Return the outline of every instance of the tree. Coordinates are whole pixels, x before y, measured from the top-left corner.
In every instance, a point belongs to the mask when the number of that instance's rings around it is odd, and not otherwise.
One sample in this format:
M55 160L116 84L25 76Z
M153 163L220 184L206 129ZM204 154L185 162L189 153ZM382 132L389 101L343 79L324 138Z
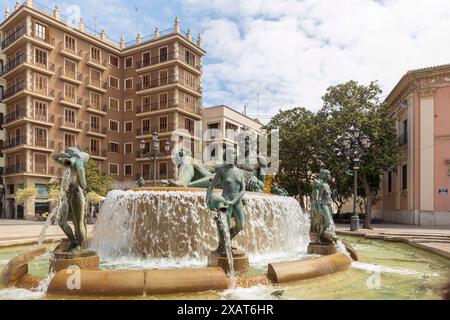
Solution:
M100 169L100 165L95 161L91 159L86 163L85 168L86 173L87 187L86 192L94 192L101 196L105 196L112 188L114 181L110 176L106 175L102 175Z
M303 201L303 196L309 195L312 190L312 184L313 174L318 171L318 164L315 153L319 139L318 130L314 113L304 108L296 108L278 112L265 127L267 130L280 128L280 145L279 147L280 153L279 157L280 163L279 173L274 180L287 190L292 195L298 195L303 209L306 207Z
M329 87L323 97L324 105L319 114L326 123L329 149L342 148L337 138L345 134L353 123L365 134L370 138L371 146L361 158L361 165L358 174L359 181L362 185L363 193L365 200L365 212L364 227L369 229L372 215L372 206L375 201L381 179L383 173L399 162L399 147L395 127L395 121L389 114L388 106L380 101L379 97L381 90L376 82L371 82L368 86L358 84L355 80ZM346 166L348 171L353 164L344 158L339 161L335 156L336 165L342 168Z
M18 204L24 204L30 200L34 199L38 194L37 190L34 188L20 188L22 189L18 189L15 194L15 199Z

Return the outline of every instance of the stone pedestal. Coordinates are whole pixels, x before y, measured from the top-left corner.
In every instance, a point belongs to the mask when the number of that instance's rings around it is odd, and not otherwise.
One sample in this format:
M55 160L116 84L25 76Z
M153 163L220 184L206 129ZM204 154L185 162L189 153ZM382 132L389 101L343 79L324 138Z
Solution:
M234 271L237 273L242 273L248 271L249 263L247 255L242 251L236 250L232 250L233 254L233 261ZM221 267L227 274L229 271L229 267L228 260L227 256L220 255L214 252L210 252L212 253L208 257L208 267Z
M53 258L50 259L50 271L57 272L61 270L71 268L69 267L77 266L81 269L99 269L99 258L95 251L90 250L70 251L67 252L60 249L57 249L53 254Z
M307 251L309 255L310 254L329 255L337 253L337 245L335 244L325 244L313 242L309 243Z

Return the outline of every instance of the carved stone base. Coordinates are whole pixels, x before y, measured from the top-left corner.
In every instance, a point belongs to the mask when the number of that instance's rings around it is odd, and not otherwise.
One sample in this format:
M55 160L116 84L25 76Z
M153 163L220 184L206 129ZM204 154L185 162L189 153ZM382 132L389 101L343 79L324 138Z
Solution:
M307 251L309 255L310 254L329 255L337 253L337 248L336 244L325 244L313 242L309 243Z
M95 251L90 250L72 251L66 252L58 249L54 253L53 259L50 259L50 271L57 272L75 265L82 269L99 269L99 258Z
M233 254L233 261L234 271L237 273L243 273L248 271L249 265L248 256L244 252L236 250L232 250ZM210 252L212 253L208 257L208 267L221 267L227 274L229 271L228 257L220 255L214 252Z

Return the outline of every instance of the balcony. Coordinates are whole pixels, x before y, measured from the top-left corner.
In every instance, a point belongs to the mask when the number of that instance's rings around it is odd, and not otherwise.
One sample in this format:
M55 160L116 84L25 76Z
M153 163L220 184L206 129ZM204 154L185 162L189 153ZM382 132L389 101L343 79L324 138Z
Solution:
M48 140L45 136L44 138L38 137L40 138L33 138L34 142L31 147L31 149L35 149L39 151L53 152L55 149L55 141L53 140Z
M189 114L193 114L197 116L201 116L202 112L202 110L201 106L190 103L188 103L183 101L178 104L178 108L189 113Z
M48 113L40 110L35 110L35 112L29 112L32 114L28 114L26 109L23 107L15 111L5 115L5 122L4 126L5 128L10 126L19 124L23 122L31 122L36 124L41 125L52 127L55 123L55 115L48 115Z
M108 109L106 105L101 105L97 104L87 103L86 106L86 111L92 113L104 116L105 115L107 114L107 109Z
M25 25L21 25L16 31L9 35L1 42L1 46L3 51L5 50L14 43L20 38L24 35L26 34L26 27Z
M12 86L9 86L4 92L3 97L5 104L7 100L13 97L26 89L26 83L25 81L21 81Z
M77 61L81 61L83 57L83 51L78 49L77 47L72 45L72 44L67 42L61 41L59 44L59 54L75 60Z
M92 54L86 54L86 64L90 66L101 70L104 71L107 69L107 62L106 60L102 61L101 58L101 57L91 55Z
M158 87L175 84L176 83L175 78L175 76L171 76L169 77L157 79L151 81L147 81L136 84L136 88L137 94L147 93L150 89L158 88Z
M139 128L135 129L135 132L136 136L151 136L154 132L164 135L164 133L170 133L175 130L175 124L173 123L169 124L168 124L166 128L161 128L157 126L153 127L150 128L150 127Z
M26 167L25 163L17 163L19 164L15 164L8 166L6 166L4 171L6 175L22 173L26 172Z
M87 80L87 85L85 86L89 89L96 91L100 93L106 93L107 89L107 82L105 82L99 79L93 79L89 77Z
M81 121L77 121L74 119L69 120L67 121L62 117L60 117L58 121L58 127L63 130L69 131L77 133L81 133L83 131L82 128L83 123Z
M175 85L179 85L181 89L189 93L198 97L201 97L202 91L201 85L195 82L173 76L161 78L149 81L138 83L136 86L136 94L140 95L158 91L165 89L167 89L167 86Z
M34 61L32 57L22 54L9 61L7 65L5 66L3 74L4 77L10 77L17 74L19 72L25 67L31 68L33 70L46 75L50 76L54 75L55 71L55 65L47 61L41 62Z
M15 147L21 145L25 145L26 143L26 137L24 136L19 136L14 138L13 138L10 140L4 141L2 145L2 149L4 150Z
M107 158L107 151L105 150L95 150L91 149L90 152L90 154L91 158L99 160L106 160Z
M407 133L403 133L403 134L399 136L399 146L402 146L407 144L408 142L408 137Z
M145 116L147 113L155 111L168 109L176 107L175 106L175 100L171 99L172 100L169 100L165 103L153 103L145 104L141 106L138 106L135 108L137 117L138 116Z
M26 56L25 54L21 54L13 59L9 60L7 64L4 67L2 74L4 76L6 76L14 70L25 63L26 61Z
M76 85L81 85L83 82L83 76L82 74L68 68L60 67L59 70L59 79L69 82Z
M81 97L66 95L62 92L60 92L58 102L59 100L59 104L74 108L81 109L83 106L83 100Z
M55 39L53 38L49 38L46 34L42 34L33 30L30 40L35 43L49 50L53 50L55 47Z
M181 63L185 67L192 71L198 75L200 75L202 69L201 65L197 65L191 61L186 61L185 56L179 55L177 59L175 52L169 52L168 54L152 57L150 59L146 59L139 61L135 62L136 72L140 73L152 70L162 66L162 65L177 62Z
M87 135L95 136L97 137L106 138L107 134L107 128L105 127L94 127L89 124L87 124L86 127L87 127L86 132Z

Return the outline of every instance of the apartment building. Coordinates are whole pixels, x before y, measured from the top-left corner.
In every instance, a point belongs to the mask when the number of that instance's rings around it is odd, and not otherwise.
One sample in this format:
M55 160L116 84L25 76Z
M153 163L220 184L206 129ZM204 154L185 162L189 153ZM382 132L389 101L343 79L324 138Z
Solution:
M129 43L122 37L118 43L108 38L104 30L98 33L84 25L82 18L75 27L59 11L58 7L49 10L35 1L27 0L23 5L16 5L13 11L6 10L5 19L0 25L2 51L5 57L2 78L6 85L3 97L5 112L3 124L5 135L1 150L5 155L4 184L6 191L6 218L34 218L35 209L44 208L47 201L47 184L51 179L60 177L62 170L50 157L51 153L74 145L89 152L92 158L100 164L102 172L111 176L118 181L134 181L141 175L148 182L174 178L176 170L169 156L159 159L155 177L152 169L153 163L142 155L139 145L140 139L145 141L145 152L150 149L152 133L158 133L161 149L168 140L172 149L175 145L170 139L172 132L182 129L190 135L194 134L194 123L202 119L201 63L204 53L201 36L194 40L191 31L181 31L178 17L171 29L164 31L155 30L154 34L143 37L139 35ZM15 203L14 194L17 189L23 187L37 188L39 195L35 205L24 208Z
M435 226L450 225L450 105L450 65L445 65L409 71L405 74L385 100L392 108L391 116L396 119L396 124L402 156L402 162L384 175L382 185L382 197L380 205L383 221L415 225L426 225Z
M4 140L4 130L2 124L5 111L5 105L3 102L3 96L5 85L5 80L2 78L0 78L0 147ZM4 163L5 165L4 159L4 155L0 148L0 217L2 217L4 213L4 193L5 191L3 183L3 179ZM0 50L0 72L2 72L5 60L4 54Z
M236 135L245 130L252 132L258 135L261 129L262 125L258 120L249 117L225 105L217 105L203 108L203 120L204 148L208 148L205 161L209 158L212 162L222 156L218 153L219 148L207 147L213 144L220 144L224 148L229 146L236 147Z

